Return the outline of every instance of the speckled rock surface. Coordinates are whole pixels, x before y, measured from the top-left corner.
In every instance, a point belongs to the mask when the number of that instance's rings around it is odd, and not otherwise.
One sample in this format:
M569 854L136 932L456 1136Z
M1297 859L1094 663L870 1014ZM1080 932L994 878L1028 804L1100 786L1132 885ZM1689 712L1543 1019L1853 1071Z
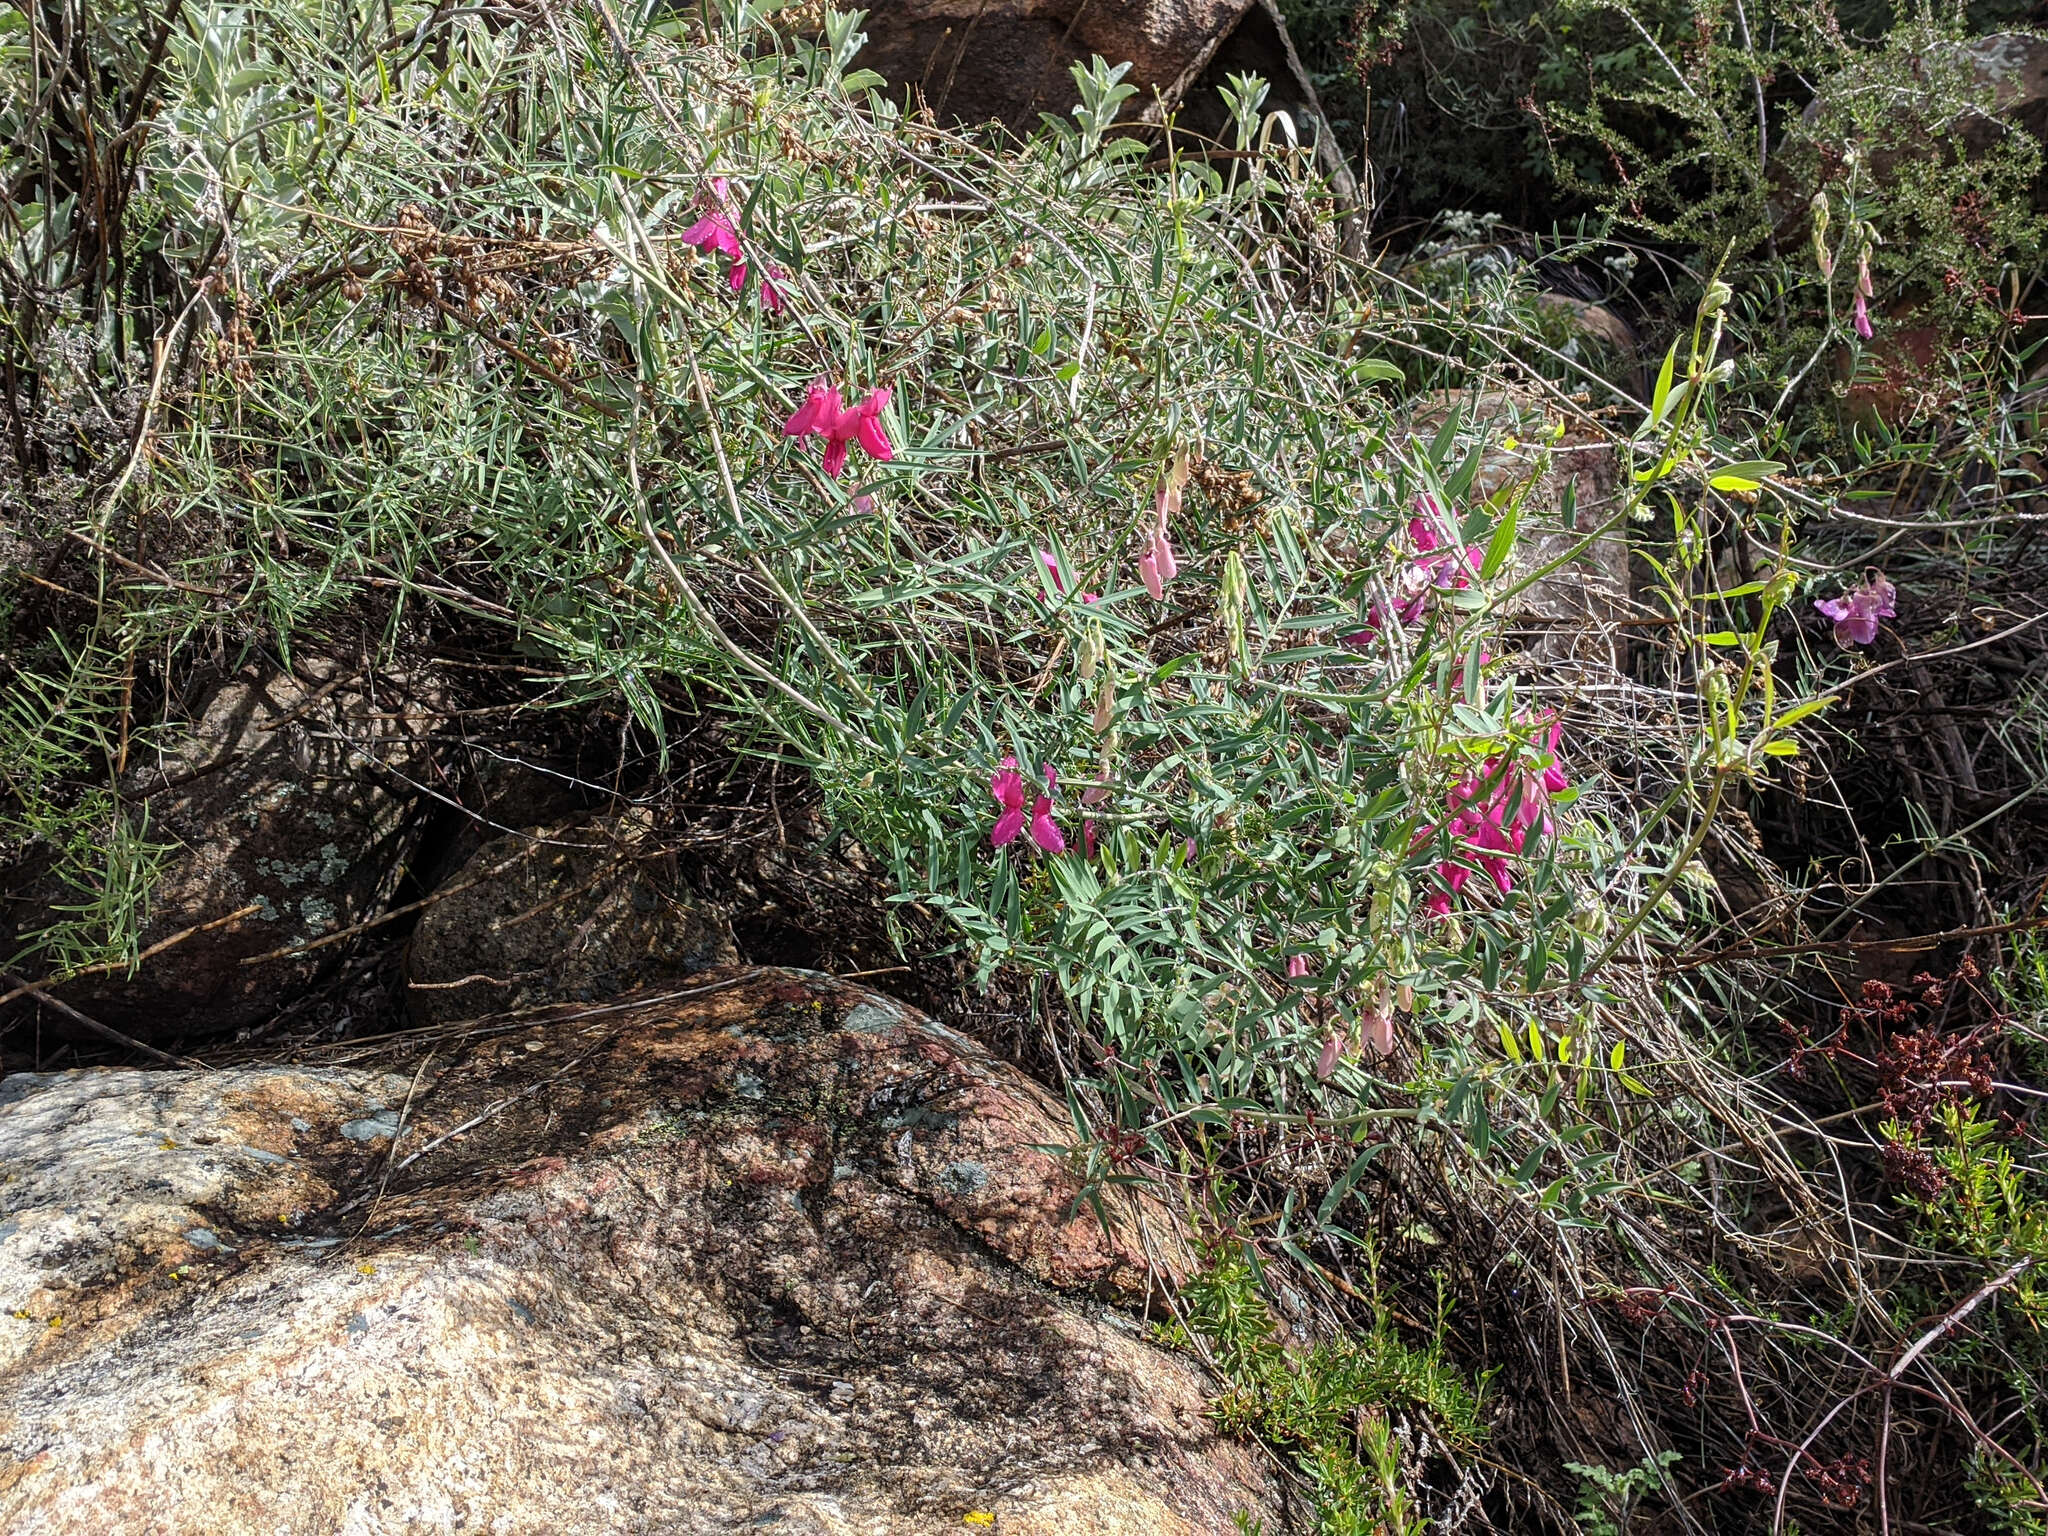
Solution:
M1187 1257L1163 1209L1124 1203L1107 1234L1092 1216L1072 1217L1073 1175L1034 1145L1066 1138L1058 1102L960 1036L874 993L801 973L733 970L680 989L436 1041L375 1071L332 1067L200 1074L108 1071L8 1079L1 1090L0 1262L10 1351L0 1366L0 1527L12 1533L379 1531L921 1533L959 1530L979 1510L1002 1532L1058 1536L1230 1532L1238 1510L1284 1531L1286 1515L1258 1452L1218 1436L1203 1411L1213 1383L1098 1296L1133 1300Z
M728 925L720 915L682 889L646 815L625 815L529 829L485 842L447 882L421 917L407 949L407 1010L417 1022L430 1023L555 1001L592 999L739 958Z
M142 947L252 907L244 916L188 938L147 961L139 976L90 978L63 987L66 1002L145 1041L227 1032L267 1019L340 953L333 947L257 961L261 957L320 939L372 916L389 895L413 839L417 785L430 773L424 739L435 718L419 690L391 678L366 680L331 662L307 660L297 676L253 666L215 690L198 714L156 749L137 748L126 787L130 804L147 812L147 837L173 847L150 894ZM52 892L32 888L9 894L0 928L29 932L42 923ZM63 1033L62 1018L48 1014L44 1029Z

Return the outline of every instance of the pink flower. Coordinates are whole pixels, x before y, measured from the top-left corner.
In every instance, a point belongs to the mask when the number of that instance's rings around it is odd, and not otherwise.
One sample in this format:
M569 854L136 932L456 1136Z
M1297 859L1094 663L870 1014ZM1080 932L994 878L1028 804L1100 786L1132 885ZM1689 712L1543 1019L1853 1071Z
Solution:
M1896 617L1896 589L1881 573L1868 572L1863 584L1834 599L1817 600L1814 607L1833 622L1835 639L1843 646L1872 644L1877 638L1880 618Z
M1180 504L1180 492L1169 476L1161 479L1155 499L1154 516L1145 531L1145 546L1137 560L1140 576L1149 595L1156 601L1162 601L1164 586L1178 575L1177 560L1169 537L1169 520Z
M1483 565L1484 552L1478 545L1458 549L1453 540L1454 529L1435 496L1425 493L1415 498L1415 513L1406 529L1414 554L1397 582L1391 615L1408 627L1420 622L1435 594L1469 587ZM1338 643L1352 649L1366 649L1391 617L1385 605L1375 604L1367 613L1361 628L1339 636Z
M702 218L683 232L680 237L682 243L723 254L736 261L744 261L741 244L735 227L728 213L728 183L724 177L712 179L710 205Z
M1867 340L1872 338L1874 334L1868 315L1867 298L1859 292L1855 297L1852 316L1853 326L1859 337Z
M682 242L708 252L717 252L732 259L727 282L736 296L745 290L749 268L736 227L729 211L728 181L713 177L706 213L678 237ZM786 305L777 284L786 281L786 274L770 263L760 286L762 302L770 312L780 312Z
M1343 1040L1339 1032L1332 1030L1325 1038L1314 1069L1314 1074L1318 1082L1325 1082L1333 1075L1340 1058Z
M872 458L883 463L893 459L893 449L878 418L890 401L891 391L885 387L874 388L857 406L844 407L839 389L820 380L812 384L804 404L784 423L783 434L790 437L819 436L826 438L823 467L834 479L842 475L848 458L849 445L856 443Z
M1137 563L1141 578L1148 594L1156 601L1163 600L1163 579L1159 570L1155 552L1149 548L1138 556Z
M1084 818L1083 827L1083 839L1086 858L1091 860L1096 857L1097 845L1096 822L1090 818Z
M1001 767L990 779L990 790L1002 810L991 833L991 845L1002 847L1014 840L1023 829L1025 821L1023 780L1014 757L1006 756Z
M1169 520L1179 509L1181 499L1179 490L1170 477L1162 481L1155 498L1155 520L1151 536L1151 550L1162 581L1172 581L1178 574L1177 560L1170 539Z
M1047 853L1060 853L1066 850L1066 840L1052 817L1053 803L1049 795L1056 787L1056 772L1050 764L1044 770L1047 794L1038 797L1033 807L1030 828L1033 841Z
M1378 1006L1366 1010L1362 1020L1362 1031L1364 1043L1379 1057L1385 1058L1393 1055L1396 1041L1393 1019L1390 1011Z
M1484 873L1503 896L1511 892L1516 882L1507 856L1523 854L1531 830L1548 837L1554 829L1549 812L1550 798L1570 786L1559 756L1561 726L1554 720L1541 740L1538 757L1493 758L1477 773L1460 780L1447 795L1447 828L1456 847L1455 857L1439 862L1436 872L1444 887L1426 900L1424 910L1440 916L1449 913L1452 897L1462 894L1475 868ZM1432 826L1421 833L1423 840L1433 836L1438 829Z
M1289 979L1305 978L1313 974L1310 958L1304 954L1296 954L1287 958L1286 973Z
M1041 562L1048 574L1048 580L1055 593L1064 595L1064 586L1059 573L1059 561L1051 550L1040 550L1039 555ZM1085 604L1095 604L1099 599L1099 593L1082 593L1079 600Z
M1867 243L1860 252L1853 310L1853 325L1858 335L1866 340L1874 336L1868 315L1868 298L1875 296L1869 269L1869 247Z

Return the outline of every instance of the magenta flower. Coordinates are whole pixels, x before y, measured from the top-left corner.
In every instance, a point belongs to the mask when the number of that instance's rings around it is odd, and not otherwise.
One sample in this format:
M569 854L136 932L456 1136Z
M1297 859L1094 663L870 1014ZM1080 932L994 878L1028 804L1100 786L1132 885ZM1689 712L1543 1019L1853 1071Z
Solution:
M990 789L1001 811L991 833L991 844L998 847L1005 846L1018 836L1025 824L1024 785L1014 757L1006 755L1001 768L990 779Z
M1881 574L1873 571L1867 573L1864 583L1835 599L1816 600L1815 608L1832 621L1835 638L1843 647L1872 644L1877 638L1880 618L1896 617L1896 587Z
M1451 907L1451 898L1462 894L1474 870L1484 873L1503 896L1514 890L1514 876L1508 858L1524 852L1531 831L1548 836L1555 830L1549 812L1551 797L1570 786L1559 756L1561 726L1554 720L1541 740L1540 757L1492 758L1480 772L1460 780L1447 795L1447 829L1455 846L1454 857L1439 862L1436 872L1444 887L1426 899L1423 909L1434 915L1447 915ZM1436 826L1423 829L1418 841L1435 836Z
M1868 299L1875 295L1869 271L1869 246L1865 245L1859 256L1859 266L1855 289L1855 299L1853 309L1853 325L1858 335L1864 339L1872 339L1873 333L1868 314Z
M1066 850L1066 840L1052 817L1053 802L1049 796L1056 786L1056 772L1050 764L1044 770L1047 794L1038 797L1033 806L1030 827L1032 840L1047 853L1060 853Z
M679 236L684 244L727 256L732 262L728 277L729 286L735 295L742 293L746 285L749 268L736 227L729 211L728 183L724 177L712 179L707 209L702 217ZM770 263L761 284L762 303L773 313L786 307L777 283L787 280L785 274Z
M1415 513L1408 526L1409 541L1414 551L1398 581L1391 615L1406 627L1420 622L1435 594L1469 587L1483 565L1483 551L1478 545L1458 549L1448 517L1433 495L1425 493L1414 498ZM1361 628L1338 636L1338 643L1352 649L1365 650L1377 637L1391 616L1386 605L1375 604L1366 615Z
M1040 560L1048 574L1048 580L1055 593L1064 596L1065 589L1059 573L1059 562L1051 550L1039 550ZM1084 604L1093 604L1099 601L1099 593L1081 593L1079 599Z
M1015 758L1006 756L1001 767L990 779L990 790L1001 811L989 837L993 846L1002 847L1014 841L1027 825L1025 783ZM1044 770L1047 794L1038 796L1031 808L1028 823L1032 840L1047 853L1065 852L1065 839L1052 817L1053 803L1049 796L1056 786L1056 772L1049 764Z
M890 402L891 392L886 386L873 389L857 406L845 407L839 389L820 380L813 383L803 405L784 423L783 434L790 437L819 436L826 438L822 467L835 479L843 474L851 444L857 443L872 458L882 463L893 459L893 449L879 421L880 413Z
M683 243L703 250L719 252L738 262L744 259L740 241L735 227L727 211L729 204L727 179L718 177L712 179L709 205L703 217L683 232L680 238Z

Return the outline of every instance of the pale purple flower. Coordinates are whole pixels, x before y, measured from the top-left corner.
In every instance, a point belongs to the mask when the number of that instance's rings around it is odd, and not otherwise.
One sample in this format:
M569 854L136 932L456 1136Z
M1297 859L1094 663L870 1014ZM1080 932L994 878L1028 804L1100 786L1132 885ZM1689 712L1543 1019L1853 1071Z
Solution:
M1835 638L1843 647L1872 644L1877 638L1880 618L1896 617L1896 587L1881 574L1873 571L1867 573L1863 584L1846 592L1840 598L1817 600L1814 607L1832 621Z
M1875 295L1869 269L1869 247L1866 243L1860 254L1853 310L1853 325L1858 335L1866 340L1874 336L1868 314L1868 300Z

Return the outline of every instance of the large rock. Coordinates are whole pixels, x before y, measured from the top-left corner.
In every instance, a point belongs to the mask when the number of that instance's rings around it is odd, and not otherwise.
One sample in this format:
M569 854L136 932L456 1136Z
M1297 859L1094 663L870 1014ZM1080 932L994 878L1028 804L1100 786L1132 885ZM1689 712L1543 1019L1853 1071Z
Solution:
M0 1527L14 1533L371 1531L920 1533L953 1530L980 1511L1002 1532L1228 1533L1239 1510L1279 1531L1278 1494L1259 1454L1219 1435L1204 1412L1213 1383L1096 1295L1135 1303L1188 1263L1169 1214L1137 1199L1076 1211L1077 1177L1042 1148L1071 1134L1058 1101L960 1036L877 995L806 973L742 971L706 975L687 989L575 1010L362 1069L16 1075L0 1089L0 1400Z
M1223 138L1228 117L1217 91L1229 73L1258 73L1270 84L1266 111L1287 110L1302 142L1316 144L1319 164L1340 197L1349 200L1357 189L1274 0L884 0L868 9L863 25L868 40L858 62L885 75L899 100L907 89L942 118L973 124L995 120L1020 136L1038 129L1042 113L1066 120L1080 97L1069 70L1094 58L1132 65L1124 80L1138 90L1127 115L1133 124L1156 125L1174 113L1183 132Z
M417 784L428 770L424 739L435 717L418 690L391 678L369 683L331 662L305 661L296 674L252 666L217 689L191 722L175 728L157 751L138 754L126 787L131 801L147 811L146 836L173 849L149 894L142 947L201 929L150 958L137 976L89 976L58 988L59 996L93 1017L146 1041L230 1031L266 1020L340 954L337 947L302 948L372 917L392 892L416 829ZM0 928L31 932L58 893L34 887L14 895ZM44 1029L63 1032L64 1020L47 1013Z
M738 960L728 923L714 909L685 891L644 812L509 833L484 844L436 893L410 940L406 967L408 1008L416 1021L430 1023L558 1000L592 1000L638 984Z

